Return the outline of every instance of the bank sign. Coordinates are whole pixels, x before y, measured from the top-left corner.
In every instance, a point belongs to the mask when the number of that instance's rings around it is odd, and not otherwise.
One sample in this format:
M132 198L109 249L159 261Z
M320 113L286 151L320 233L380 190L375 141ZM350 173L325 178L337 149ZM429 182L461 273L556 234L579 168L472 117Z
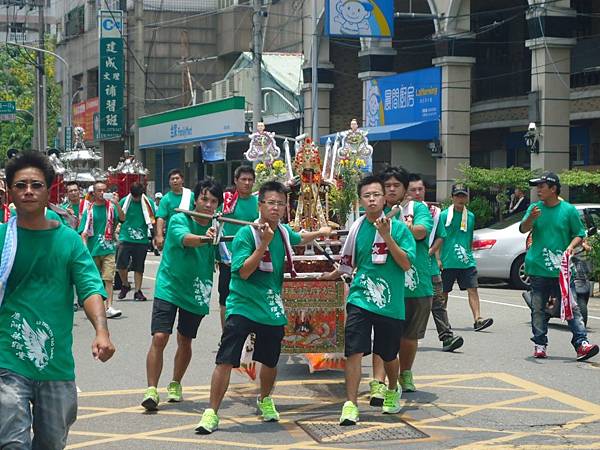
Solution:
M123 12L118 10L100 10L99 15L99 21L98 25L99 33L99 134L104 140L119 137L123 134L124 82L123 27Z
M393 37L394 27L394 0L325 0L326 15L325 28L325 34L331 36L389 38Z
M365 81L365 101L364 105L365 117L365 126L370 127L395 124L410 123L439 120L441 115L441 68L436 67L377 78Z
M244 117L245 97L233 97L227 99L181 108L140 118L138 122L140 141L140 148L152 148L201 142L229 137L246 135Z

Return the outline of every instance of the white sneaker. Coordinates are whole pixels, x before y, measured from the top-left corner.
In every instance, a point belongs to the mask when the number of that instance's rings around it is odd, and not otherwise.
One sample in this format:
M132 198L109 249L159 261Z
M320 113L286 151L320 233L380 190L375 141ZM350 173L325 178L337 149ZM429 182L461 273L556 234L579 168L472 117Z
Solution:
M121 316L122 315L122 311L116 309L111 306L106 311L106 317L109 318L116 318Z

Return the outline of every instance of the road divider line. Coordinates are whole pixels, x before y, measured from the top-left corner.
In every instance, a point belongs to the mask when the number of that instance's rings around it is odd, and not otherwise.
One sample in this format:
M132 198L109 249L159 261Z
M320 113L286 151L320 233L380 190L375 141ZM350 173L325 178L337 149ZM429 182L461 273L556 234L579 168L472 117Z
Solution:
M516 308L529 310L531 309L527 306L514 304L489 300L485 300L480 297L480 302L494 304ZM468 297L466 297L455 295L449 295L449 297L457 298L459 299L468 300ZM600 320L600 317L599 317L588 315L588 320L589 318L593 319Z

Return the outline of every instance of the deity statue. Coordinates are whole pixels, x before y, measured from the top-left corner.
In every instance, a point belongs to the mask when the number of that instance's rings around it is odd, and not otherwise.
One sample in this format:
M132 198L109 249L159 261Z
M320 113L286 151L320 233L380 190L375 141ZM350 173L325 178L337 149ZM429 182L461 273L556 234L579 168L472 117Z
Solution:
M247 160L253 162L257 161L267 163L271 163L280 156L280 150L275 140L275 133L266 131L264 122L258 122L256 131L249 135L250 141L249 149L244 154Z
M299 176L300 186L297 205L294 220L291 225L296 230L315 230L325 226L329 226L327 215L322 205L319 195L319 189L322 183L322 170L321 161L318 148L310 138L306 138L300 147L295 156L293 164L295 173Z
M338 151L339 156L343 158L359 158L365 160L369 158L372 155L373 149L371 145L369 145L367 136L368 132L359 128L358 123L356 119L352 119L350 123L350 129L341 133L341 147Z

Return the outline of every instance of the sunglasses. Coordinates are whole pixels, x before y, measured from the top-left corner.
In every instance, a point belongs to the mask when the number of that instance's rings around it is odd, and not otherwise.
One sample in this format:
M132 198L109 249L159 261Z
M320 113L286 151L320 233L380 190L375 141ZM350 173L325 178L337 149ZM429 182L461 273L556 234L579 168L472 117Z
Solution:
M22 181L18 181L13 184L13 188L17 189L18 190L26 190L28 186L29 188L30 186L32 190L39 190L44 189L46 185L42 182L38 181L34 181L30 183L29 183Z

